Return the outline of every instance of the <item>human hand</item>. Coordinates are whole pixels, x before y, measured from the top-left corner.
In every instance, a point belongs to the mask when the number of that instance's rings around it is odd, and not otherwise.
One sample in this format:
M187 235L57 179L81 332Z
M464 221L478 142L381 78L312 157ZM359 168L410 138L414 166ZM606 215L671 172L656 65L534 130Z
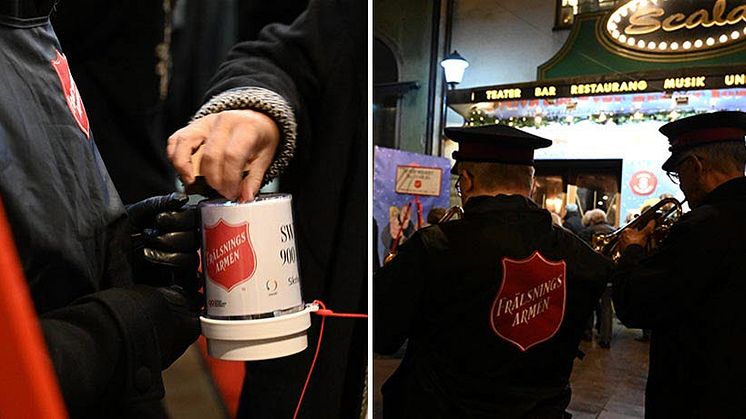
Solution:
M186 186L194 183L197 174L204 176L206 183L227 199L244 201L252 201L261 187L265 173L273 161L280 139L280 131L275 122L263 113L247 109L224 111L206 116L195 121L171 135L168 140L167 155ZM203 144L202 154L194 155ZM242 177L245 170L249 173Z
M180 193L173 193L168 195L152 197L131 205L127 206L131 230L131 236L133 244L130 260L137 280L144 283L163 285L178 284L193 291L201 287L197 279L197 269L199 262L197 251L199 244L197 206L186 206L189 197Z
M655 220L650 220L646 226L641 230L634 228L629 228L622 232L619 244L620 251L622 251L632 244L636 244L645 247L655 227Z

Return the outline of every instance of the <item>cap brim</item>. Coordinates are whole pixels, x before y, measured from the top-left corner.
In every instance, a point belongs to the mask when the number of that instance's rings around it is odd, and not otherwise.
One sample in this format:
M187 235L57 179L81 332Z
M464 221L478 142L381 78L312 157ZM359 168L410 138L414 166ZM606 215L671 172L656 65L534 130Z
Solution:
M663 163L662 168L663 170L668 172L675 171L676 165L678 161L680 156L679 157L678 153L674 153Z

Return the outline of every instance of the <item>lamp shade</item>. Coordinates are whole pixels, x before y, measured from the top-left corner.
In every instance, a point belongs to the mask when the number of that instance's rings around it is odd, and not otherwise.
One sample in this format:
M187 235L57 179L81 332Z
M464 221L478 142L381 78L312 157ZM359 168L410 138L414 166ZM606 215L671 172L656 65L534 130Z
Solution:
M452 53L447 56L440 62L445 71L446 82L450 84L456 84L461 83L465 69L469 66L469 62L465 59L454 50Z

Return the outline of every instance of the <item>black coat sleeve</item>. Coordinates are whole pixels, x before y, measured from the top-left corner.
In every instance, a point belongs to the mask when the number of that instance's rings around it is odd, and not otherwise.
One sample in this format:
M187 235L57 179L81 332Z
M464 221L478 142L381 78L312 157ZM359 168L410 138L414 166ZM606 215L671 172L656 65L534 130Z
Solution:
M233 48L213 79L205 98L208 98L231 89L246 87L266 88L282 96L292 107L301 121L305 118L304 113L310 112L319 107L318 101L323 95L324 90L335 87L328 85L337 67L342 67L341 63L351 59L351 51L362 45L356 37L364 36L364 31L355 26L365 22L365 2L344 0L312 0L307 9L289 26L278 24L270 25L264 28L256 41L239 43Z
M383 354L395 353L410 336L416 322L416 318L425 286L425 278L431 277L428 271L427 262L427 250L420 234L418 232L399 249L398 255L376 272L373 278L374 299L373 341L374 351Z
M160 353L152 316L160 309L154 305L163 303L145 297L131 289L108 289L83 298L73 304L41 315L41 325L66 405L73 416L77 414L89 415L102 406L130 406L160 399L164 394L160 373L161 367Z
M698 226L683 220L673 227L668 237L659 248L646 257L641 246L629 246L623 253L618 266L612 276L614 305L619 318L627 327L651 328L667 324L669 319L680 318L684 312L696 305L698 300L708 285L704 279L723 256L716 246L708 246L707 233Z

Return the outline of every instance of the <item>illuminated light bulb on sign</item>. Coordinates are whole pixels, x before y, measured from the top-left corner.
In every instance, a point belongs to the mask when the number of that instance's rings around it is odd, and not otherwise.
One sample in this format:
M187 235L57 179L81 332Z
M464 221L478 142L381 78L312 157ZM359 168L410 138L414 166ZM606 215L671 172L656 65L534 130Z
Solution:
M667 43L665 42L660 42L658 46L659 49L661 50L665 50L667 46Z
M746 20L746 4L741 4L734 7L726 0L695 1L639 0L616 1L622 4L612 10L605 22L604 33L609 41L623 48L650 55L673 53L682 53L691 49L702 51L709 51L734 43L744 41L742 35L746 35L746 29L742 26ZM636 38L634 42L627 42L632 35ZM665 46L660 45L665 41Z
M634 46L635 44L635 38L633 37L629 37L627 40L627 44L631 46Z

